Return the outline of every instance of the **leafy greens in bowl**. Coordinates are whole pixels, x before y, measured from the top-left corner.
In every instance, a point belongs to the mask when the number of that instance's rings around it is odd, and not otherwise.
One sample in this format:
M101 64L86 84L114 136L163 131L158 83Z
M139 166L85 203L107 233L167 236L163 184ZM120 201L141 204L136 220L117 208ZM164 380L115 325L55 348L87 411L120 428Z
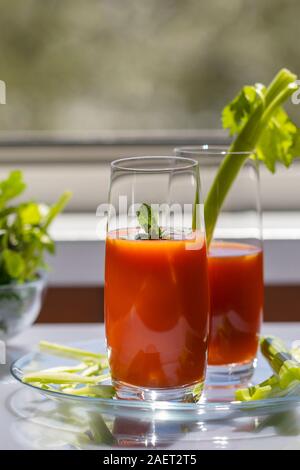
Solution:
M56 203L50 206L32 201L20 202L13 205L12 200L21 195L26 187L22 172L14 169L5 180L0 181L0 339L6 339L13 336L34 322L41 308L42 296L45 285L45 276L44 271L48 268L44 258L46 253L55 254L55 244L48 231L50 225L54 219L64 208L71 196L69 192L63 193Z

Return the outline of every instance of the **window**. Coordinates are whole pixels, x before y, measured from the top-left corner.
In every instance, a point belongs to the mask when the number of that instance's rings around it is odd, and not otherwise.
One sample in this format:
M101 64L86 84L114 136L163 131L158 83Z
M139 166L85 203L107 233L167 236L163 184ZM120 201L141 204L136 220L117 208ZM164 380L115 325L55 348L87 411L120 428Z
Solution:
M89 242L85 251L73 247L71 240L90 241L95 238L94 226L96 205L106 200L109 181L109 161L120 156L169 154L178 145L229 142L221 128L220 115L223 107L244 84L259 81L268 83L279 68L285 66L299 73L298 25L300 14L300 4L298 0L264 2L260 0L87 0L2 0L0 20L0 78L6 85L6 105L0 105L0 178L13 168L23 168L28 186L27 196L51 202L66 188L73 190L73 197L68 207L69 212L87 212L83 215L67 214L68 224L62 219L58 222L58 237L63 247L59 246L54 282L83 282L77 256L84 258L89 253L86 270L92 276L85 281L91 283L98 279L98 240L92 249ZM289 259L298 267L290 239L299 240L299 217L294 216L300 205L299 164L292 171L280 170L275 178L264 170L262 174L262 198L264 210L270 211L266 224L267 236L272 241L266 245L272 256L267 255L266 282L282 281L283 273L287 273L284 282L298 282L299 272L291 272ZM299 125L299 106L290 104L290 113ZM283 255L282 240L288 231L288 255ZM278 218L273 218L273 210L286 211ZM280 239L280 249L273 241L274 237ZM285 270L281 261L286 260Z
M216 129L220 127L220 110L242 85L256 81L269 82L276 70L284 65L296 71L299 69L298 32L298 21L300 14L300 4L297 0L264 2L257 0L214 0L210 2L195 0L73 0L1 0L0 35L1 79L7 84L7 105L1 109L1 131L37 131L74 132L116 130ZM295 105L291 111L296 118L299 112Z
M1 121L0 148L1 176L13 167L23 167L29 188L28 195L50 202L67 186L74 194L69 210L94 212L97 204L106 198L108 185L109 161L116 157L143 154L153 155L170 153L175 145L228 142L226 135L221 129L220 114L223 107L244 84L260 80L267 83L283 64L298 71L298 51L297 38L300 3L295 0L264 2L257 0L207 1L192 0L49 0L3 0L0 18L0 36L1 78L6 84L7 104L0 105ZM296 164L294 172L281 169L275 179L264 171L262 175L263 205L265 209L298 209L300 198L298 181L300 168ZM298 122L300 106L290 104L290 112Z

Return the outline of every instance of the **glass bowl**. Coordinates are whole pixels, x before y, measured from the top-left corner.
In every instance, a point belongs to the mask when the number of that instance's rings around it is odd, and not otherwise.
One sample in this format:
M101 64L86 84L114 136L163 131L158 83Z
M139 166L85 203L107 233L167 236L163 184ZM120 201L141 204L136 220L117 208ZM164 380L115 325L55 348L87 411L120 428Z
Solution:
M35 321L40 311L42 304L44 291L46 284L46 279L44 275L40 275L37 280L32 281L21 284L14 283L5 285L0 285L0 340L7 340L21 332Z

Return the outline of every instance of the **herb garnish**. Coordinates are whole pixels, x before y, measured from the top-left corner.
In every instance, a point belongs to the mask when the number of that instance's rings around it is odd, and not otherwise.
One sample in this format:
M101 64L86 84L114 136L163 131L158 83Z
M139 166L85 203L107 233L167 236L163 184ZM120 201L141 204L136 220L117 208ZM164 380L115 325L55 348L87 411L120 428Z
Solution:
M214 230L219 213L226 196L245 161L249 154L236 154L236 152L255 152L255 157L262 161L271 172L275 172L277 161L288 167L292 162L294 158L300 156L300 130L291 120L282 106L299 87L296 82L297 76L286 69L281 69L268 87L260 84L244 87L237 96L223 111L222 117L223 127L228 130L235 138L221 164L215 177L205 202L205 219L208 245L212 239Z
M139 224L143 230L143 233L139 233L136 237L138 239L163 239L163 230L158 224L158 213L148 204L142 203L136 213L138 220Z

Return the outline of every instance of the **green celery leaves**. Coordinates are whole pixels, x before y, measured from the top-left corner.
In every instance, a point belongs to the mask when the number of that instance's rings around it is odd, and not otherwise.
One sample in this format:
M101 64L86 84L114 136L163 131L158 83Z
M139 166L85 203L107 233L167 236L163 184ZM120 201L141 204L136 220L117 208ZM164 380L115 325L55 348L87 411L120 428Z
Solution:
M237 96L223 109L222 116L222 124L224 129L228 129L231 136L236 135L242 128L248 120L251 114L264 99L265 90L261 83L253 86L244 86Z
M259 158L271 172L275 172L277 162L281 163L287 167L292 163L293 159L300 156L300 130L292 121L282 106L299 88L296 75L286 69L281 69L268 87L258 84L251 86L244 86L235 99L224 108L222 116L223 127L229 130L230 135L233 136L233 141L219 167L206 198L205 203L205 217L207 240L208 246L211 242L219 213L230 189L247 158Z
M264 124L264 128L261 131L255 146L256 155L258 159L262 161L271 172L275 172L277 161L288 167L292 163L293 159L300 156L300 131L290 118L282 106L279 106ZM260 104L266 109L267 99L267 88L260 84L252 86L245 86L229 105L224 108L222 115L222 123L224 129L228 129L231 136L236 136L241 131ZM263 111L261 115L263 120Z
M14 205L10 204L11 200L22 194L26 187L21 171L16 170L11 172L6 179L0 182L0 284L6 284L12 282L23 282L35 279L38 275L38 270L48 268L44 260L45 252L54 253L55 245L48 232L48 228L50 224L59 212L64 208L71 196L69 192L65 192L54 205L50 207L37 203L33 201L23 202Z

